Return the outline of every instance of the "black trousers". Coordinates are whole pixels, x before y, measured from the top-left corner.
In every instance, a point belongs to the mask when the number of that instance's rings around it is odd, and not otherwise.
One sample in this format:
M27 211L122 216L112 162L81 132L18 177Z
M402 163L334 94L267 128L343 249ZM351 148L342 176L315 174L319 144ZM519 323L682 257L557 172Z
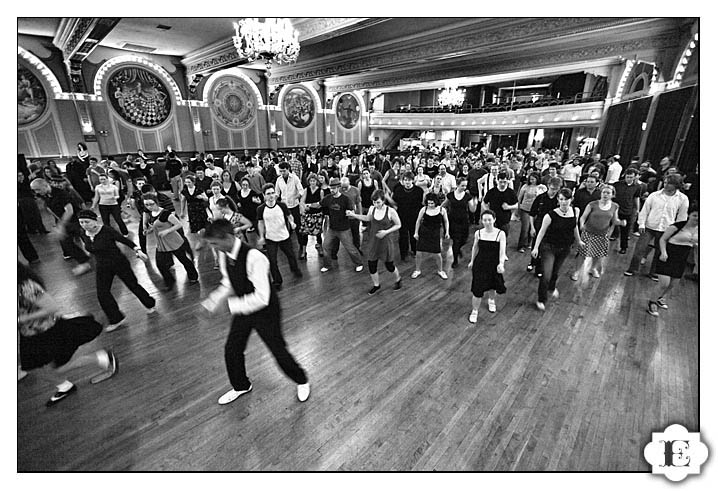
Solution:
M112 216L117 224L122 235L128 235L128 230L121 216L121 209L119 204L115 205L99 205L99 209L103 224L109 226L110 226L110 216Z
M72 257L74 259L80 264L85 263L89 261L89 257L77 243L84 232L79 223L76 219L72 219L65 227L65 237L60 242L63 253L63 255Z
M157 266L162 276L166 286L170 287L175 284L176 280L171 268L174 263L173 256L177 258L187 272L188 279L192 281L198 279L198 273L191 258L191 250L187 241L185 240L180 248L173 251L161 251L157 250L155 256Z
M283 279L278 267L277 260L277 253L278 249L282 250L288 260L291 271L296 273L300 271L294 250L293 243L290 237L280 242L276 242L268 239L266 239L266 246L267 254L270 264L270 270L273 282L276 284L281 284Z
M540 254L543 276L540 278L538 292L538 301L543 303L547 301L548 291L556 290L556 285L560 270L571 249L571 245L565 246L558 246L544 242L540 246Z
M450 222L449 228L450 232L450 236L452 240L452 248L454 260L456 262L461 254L460 248L466 243L468 237L468 223L460 223Z
M17 237L17 243L20 250L22 254L28 262L32 262L39 259L38 254L36 250L30 240L26 231L18 226Z
M297 384L307 384L307 375L288 351L281 330L281 316L279 306L271 305L259 312L246 316L234 316L225 346L225 363L230 382L234 390L247 390L251 384L246 374L244 353L251 331L254 329L271 352L282 371Z
M614 227L613 237L617 237L620 233L620 249L627 249L628 245L629 235L632 233L633 225L637 218L637 216L635 213L625 214L619 213L617 217L621 220L626 220L627 224L626 226L618 226Z
M46 231L36 200L33 198L18 198L18 213L19 215L18 220L21 217L28 233L44 233Z
M400 217L400 219L402 226L399 231L399 246L400 256L402 260L405 259L409 251L416 255L417 240L414 237L415 232L416 218L418 217L414 216L412 221L412 217Z
M114 324L121 321L125 316L120 310L116 301L111 292L111 288L114 277L117 276L140 301L145 307L150 308L155 306L155 301L143 287L139 283L128 261L125 259L108 263L97 261L96 278L97 296L101 307L108 319L109 323Z

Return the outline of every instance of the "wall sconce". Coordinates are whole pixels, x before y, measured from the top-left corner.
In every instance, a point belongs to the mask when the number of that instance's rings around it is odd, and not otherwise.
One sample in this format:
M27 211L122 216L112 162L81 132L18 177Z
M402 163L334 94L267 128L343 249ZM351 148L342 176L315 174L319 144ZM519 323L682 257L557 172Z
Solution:
M108 136L108 131L106 130L99 130L98 132L101 136L106 137Z

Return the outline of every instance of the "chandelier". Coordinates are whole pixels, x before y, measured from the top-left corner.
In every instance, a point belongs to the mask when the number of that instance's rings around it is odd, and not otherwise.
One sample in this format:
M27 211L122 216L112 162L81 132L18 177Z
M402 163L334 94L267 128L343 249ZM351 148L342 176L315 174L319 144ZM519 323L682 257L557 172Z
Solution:
M465 89L459 89L455 86L447 86L439 93L438 97L438 101L439 105L444 106L460 106L464 103L465 97Z
M261 58L265 60L267 70L270 69L272 61L276 61L278 64L296 62L300 49L298 37L298 31L294 30L289 20L285 18L266 18L264 22L256 18L248 18L234 23L235 33L233 37L234 46L240 56L246 58L251 62Z

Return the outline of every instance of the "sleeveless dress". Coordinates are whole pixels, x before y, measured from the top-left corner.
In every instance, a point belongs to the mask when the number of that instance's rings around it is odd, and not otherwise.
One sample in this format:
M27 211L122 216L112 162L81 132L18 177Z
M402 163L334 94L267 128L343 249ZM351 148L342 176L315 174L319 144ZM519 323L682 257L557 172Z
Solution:
M377 220L375 216L377 210L373 209L370 218L368 234L367 260L373 261L393 262L396 255L396 247L395 232L387 235L382 239L377 238L375 234L382 230L386 230L390 228L394 225L389 216L389 208L385 206L383 219Z
M301 224L300 233L307 235L311 235L315 236L321 234L322 230L323 213L321 208L307 208L305 212L301 217ZM307 205L315 203L319 203L324 196L324 193L322 189L318 187L313 193L309 187L306 190L306 195L305 204Z
M456 199L454 192L450 192L446 197L449 201L450 204L448 212L448 217L450 224L450 231L452 236L458 235L468 236L469 225L468 204L471 199L470 195L467 191L461 199Z
M203 192L196 186L193 194L190 194L188 188L184 187L181 192L185 197L187 202L187 210L190 227L190 232L195 233L206 227L207 215L206 211L207 206L206 201L198 197Z
M499 294L506 293L506 288L504 282L503 274L498 273L496 269L499 263L500 242L499 241L500 230L496 229L497 232L495 240L484 240L481 233L484 229L476 230L475 236L479 238L478 245L478 250L472 266L472 281L471 290L473 295L477 297L482 297L484 292L494 290Z
M366 185L363 180L359 181L362 183L362 187L360 191L362 208L367 209L372 206L372 202L371 197L376 188L374 178L371 181L371 186Z
M441 228L443 224L443 217L440 211L437 215L433 216L424 213L420 226L418 235L417 252L440 253L441 251Z

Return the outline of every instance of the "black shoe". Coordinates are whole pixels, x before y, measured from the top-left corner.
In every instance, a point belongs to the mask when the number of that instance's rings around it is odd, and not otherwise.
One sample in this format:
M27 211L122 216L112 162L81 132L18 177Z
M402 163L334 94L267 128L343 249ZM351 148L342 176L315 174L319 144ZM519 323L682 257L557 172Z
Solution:
M393 289L393 290L397 290L401 289L401 279L400 279L394 284Z
M292 271L295 278L302 278L303 276L303 274L301 270Z
M658 275L654 274L648 274L649 278L654 281L657 282L659 281L659 279Z
M619 250L619 254L625 255L627 252L627 250L622 248L622 249Z
M77 390L77 387L73 384L68 390L64 391L57 391L46 403L46 407L50 407L56 404Z
M338 256L333 254L332 256L331 254L331 259L334 260L338 260Z
M380 288L380 286L373 286L369 292L367 293L370 295L374 295Z
M282 283L280 282L281 283L274 282L273 284L274 288L278 291L281 291L282 287Z
M361 249L357 248L358 251L361 256L365 255L364 254Z
M189 280L189 284L192 285L199 283L199 279L197 278L193 279L191 279Z
M452 263L452 269L456 269L458 266L458 261L456 260L455 259Z

